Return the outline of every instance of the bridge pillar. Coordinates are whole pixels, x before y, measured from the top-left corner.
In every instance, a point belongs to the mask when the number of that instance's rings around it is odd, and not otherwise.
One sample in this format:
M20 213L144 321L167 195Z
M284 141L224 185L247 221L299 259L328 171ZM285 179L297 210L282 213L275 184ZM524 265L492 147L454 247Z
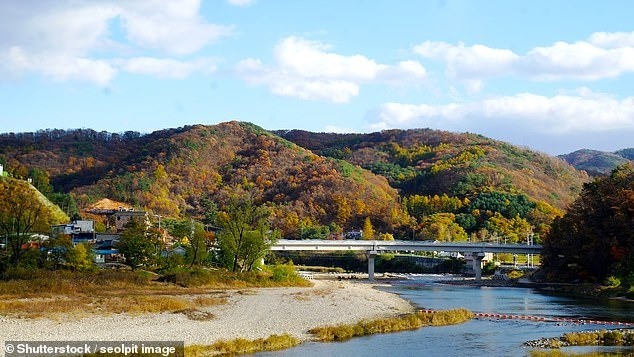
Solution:
M473 269L475 276L475 281L479 283L480 281L481 283L482 271L482 261L485 256L485 253L478 252L474 252L472 253L473 261Z
M374 281L375 258L377 254L377 251L373 250L367 252L368 264L368 277L369 281Z

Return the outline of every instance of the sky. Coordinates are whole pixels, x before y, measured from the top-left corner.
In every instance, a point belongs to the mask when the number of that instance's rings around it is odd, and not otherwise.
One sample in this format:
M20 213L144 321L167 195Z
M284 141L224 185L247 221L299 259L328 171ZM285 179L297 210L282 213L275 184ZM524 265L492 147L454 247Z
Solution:
M175 1L153 0L4 0L0 2L0 132L25 132L56 128L61 129L89 128L99 131L122 132L130 130L146 133L161 129L238 120L251 122L268 129L301 129L320 132L371 132L394 128L425 128L474 133L555 155L584 148L611 151L634 146L634 7L634 2L618 0L512 0L183 0Z

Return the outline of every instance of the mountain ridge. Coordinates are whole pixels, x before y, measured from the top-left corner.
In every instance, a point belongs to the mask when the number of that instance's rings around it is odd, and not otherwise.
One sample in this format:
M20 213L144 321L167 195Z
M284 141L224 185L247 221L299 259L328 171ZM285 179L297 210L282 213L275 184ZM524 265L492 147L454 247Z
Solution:
M617 167L634 160L634 149L630 148L626 148L614 152L610 152L587 149L582 149L566 154L558 156L572 165L579 170L583 170L587 172L592 176L596 176L608 174Z
M206 210L222 203L237 190L254 190L260 203L268 205L272 212L271 223L288 237L327 237L329 233L360 228L368 218L379 232L393 233L397 236L428 238L435 234L442 240L445 228L463 238L468 234L485 235L519 227L514 239L531 232L544 233L549 222L572 201L589 177L560 159L474 134L460 134L430 129L390 130L367 134L332 134L301 131L268 131L250 123L233 121L214 125L196 125L157 131L144 135L134 132L115 134L84 129L66 132L50 130L27 134L0 134L0 159L16 176L23 176L34 167L45 170L58 191L71 192L80 207L86 207L104 197L134 205L163 216L204 218Z

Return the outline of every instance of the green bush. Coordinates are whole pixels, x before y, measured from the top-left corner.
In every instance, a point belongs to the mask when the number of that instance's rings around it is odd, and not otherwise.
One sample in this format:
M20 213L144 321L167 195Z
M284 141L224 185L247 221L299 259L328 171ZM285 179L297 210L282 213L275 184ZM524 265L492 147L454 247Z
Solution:
M292 264L286 264L284 265L275 265L271 267L272 276L272 280L278 282L285 281L294 278L298 276Z
M615 276L611 276L607 277L604 283L607 287L614 288L616 288L620 286L621 284L621 279Z

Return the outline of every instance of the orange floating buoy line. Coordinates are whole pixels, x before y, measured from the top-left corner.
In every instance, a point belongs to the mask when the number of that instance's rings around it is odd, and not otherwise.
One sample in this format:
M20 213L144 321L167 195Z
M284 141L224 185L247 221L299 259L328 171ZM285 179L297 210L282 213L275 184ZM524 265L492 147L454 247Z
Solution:
M560 317L551 317L527 315L497 314L499 313L474 313L476 318L490 319L494 319L498 320L503 319L520 320L544 322L554 322L561 323L582 324L607 325L622 326L634 326L634 322L609 321L591 320ZM427 309L419 309L418 313L435 313L437 310Z
M571 318L555 317L534 316L528 315L514 315L508 314L486 313L474 313L476 318L497 319L506 319L523 320L545 322L555 322L579 324L611 325L626 326L634 326L634 323L629 322L613 321L609 321L591 320Z

